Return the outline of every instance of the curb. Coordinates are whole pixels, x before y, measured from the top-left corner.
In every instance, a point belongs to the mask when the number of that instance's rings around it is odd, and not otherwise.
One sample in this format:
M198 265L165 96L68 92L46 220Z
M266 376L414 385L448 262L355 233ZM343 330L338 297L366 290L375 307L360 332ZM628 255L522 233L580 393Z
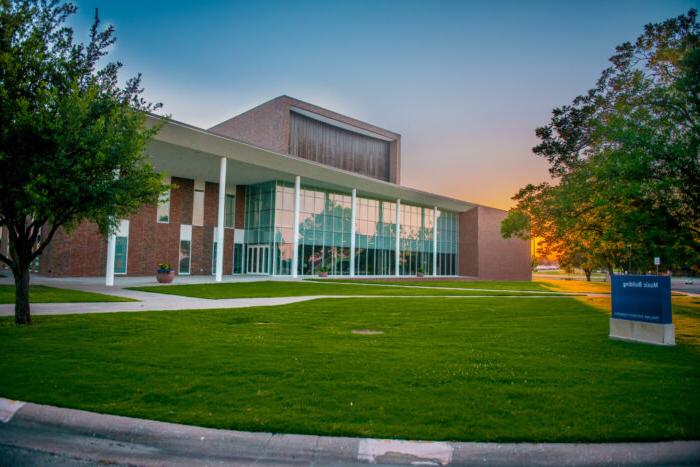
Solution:
M434 442L247 432L215 429L103 414L30 403L23 403L0 398L0 412L8 414L0 425L0 454L7 449L27 450L87 461L144 465L241 464L275 465L293 463L329 465L335 464L444 465L535 465L548 466L579 465L628 465L653 464L694 465L700 463L700 441L683 441L636 443L516 443Z

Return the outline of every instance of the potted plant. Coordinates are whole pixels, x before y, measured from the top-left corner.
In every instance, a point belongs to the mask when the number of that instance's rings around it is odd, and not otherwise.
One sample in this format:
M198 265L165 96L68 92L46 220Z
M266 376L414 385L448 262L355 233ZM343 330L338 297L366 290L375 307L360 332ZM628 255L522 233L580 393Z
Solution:
M417 270L417 277L421 277L420 278L424 277L424 271L422 267L419 267Z
M157 281L160 283L172 283L175 274L173 269L170 264L166 263L161 263L158 265L157 276Z
M324 265L319 268L318 276L321 277L328 277L329 269L327 266Z

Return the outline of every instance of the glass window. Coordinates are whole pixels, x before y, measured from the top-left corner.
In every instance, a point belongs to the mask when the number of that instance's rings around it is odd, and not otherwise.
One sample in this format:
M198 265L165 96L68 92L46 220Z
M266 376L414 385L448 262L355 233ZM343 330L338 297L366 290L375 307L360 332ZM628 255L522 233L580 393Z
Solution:
M233 267L233 274L243 274L243 250L244 252L243 244L234 244Z
M204 188L203 185L201 189L195 188L193 198L193 208L192 225L201 226L203 225L204 207L205 195Z
M128 237L116 236L115 250L114 271L115 274L126 274L127 268Z
M216 259L217 255L217 245L216 236L213 242L212 257L212 275L216 275L216 269L217 263Z
M157 208L157 223L169 223L170 203L171 189L169 188L167 192L163 193L159 196L159 200ZM163 181L166 186L171 184L171 176L165 176Z
M436 221L437 242L438 246L437 263L437 273L440 275L458 275L458 226L456 213L440 210L438 210L438 217Z
M302 275L316 275L321 267L326 267L331 275L349 275L351 216L351 196L346 193L331 192L304 186L300 192L299 257L297 272ZM285 182L270 182L247 187L246 200L246 243L250 245L270 245L269 253L274 274L291 275L293 236L293 216L294 194L293 185ZM432 208L402 204L401 209L402 222L399 240L401 251L399 258L399 273L406 275L416 275L419 271L432 275L434 250L433 237L438 229L438 274L453 275L457 273L457 226L455 213L442 211L436 222ZM396 206L394 202L358 197L356 206L355 271L356 275L394 275L396 263ZM273 205L273 210L264 208Z
M178 273L181 275L190 275L190 266L191 244L191 240L180 240L179 262L179 266Z
M217 232L218 228L214 226L213 231L212 242L212 266L211 270L212 275L215 275L217 271L217 250L218 244L217 237L218 239Z
M185 275L190 274L191 258L191 249L192 229L191 225L182 224L180 227L180 240L179 249L178 270L178 274Z
M235 214L235 195L231 194L225 194L224 219L224 227L229 228L234 228Z

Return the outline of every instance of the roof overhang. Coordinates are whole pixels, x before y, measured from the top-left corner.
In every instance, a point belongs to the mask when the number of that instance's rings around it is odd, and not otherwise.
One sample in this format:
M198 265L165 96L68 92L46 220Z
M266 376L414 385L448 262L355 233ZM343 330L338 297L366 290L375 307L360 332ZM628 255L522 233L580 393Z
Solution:
M149 114L147 118L147 126L162 125L157 134L149 144L148 151L156 170L178 177L198 179L218 183L221 156L227 158L227 185L250 184L273 180L293 182L296 175L301 176L302 184L348 193L354 188L360 196L392 200L399 199L406 203L461 212L471 209L475 204L375 179L292 156L274 152L183 123Z

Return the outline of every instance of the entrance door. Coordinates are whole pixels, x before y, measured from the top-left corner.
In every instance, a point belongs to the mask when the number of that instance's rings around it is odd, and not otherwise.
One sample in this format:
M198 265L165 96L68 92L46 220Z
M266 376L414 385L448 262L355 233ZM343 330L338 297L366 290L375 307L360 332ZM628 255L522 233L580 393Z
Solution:
M248 253L246 258L247 268L247 274L258 274L265 275L269 274L269 252L270 248L269 245L248 245Z

